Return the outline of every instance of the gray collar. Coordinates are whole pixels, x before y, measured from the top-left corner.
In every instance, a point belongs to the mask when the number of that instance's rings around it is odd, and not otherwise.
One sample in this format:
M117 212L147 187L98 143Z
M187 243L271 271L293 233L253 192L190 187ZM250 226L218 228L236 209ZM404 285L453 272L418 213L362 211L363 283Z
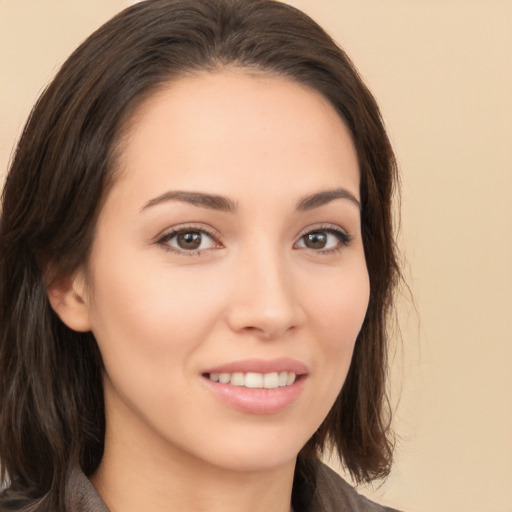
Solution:
M90 481L80 468L74 468L69 477L66 488L66 508L75 512L109 512L108 508L103 501Z

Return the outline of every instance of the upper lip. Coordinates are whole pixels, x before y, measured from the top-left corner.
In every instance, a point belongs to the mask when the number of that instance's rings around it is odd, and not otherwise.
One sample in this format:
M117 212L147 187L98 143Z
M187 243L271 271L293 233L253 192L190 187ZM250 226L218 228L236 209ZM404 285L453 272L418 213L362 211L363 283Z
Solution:
M258 373L288 372L292 372L298 375L308 374L308 367L303 363L292 358L284 357L273 359L260 359L256 358L233 361L210 368L203 373L207 374L216 373L247 373L251 372Z

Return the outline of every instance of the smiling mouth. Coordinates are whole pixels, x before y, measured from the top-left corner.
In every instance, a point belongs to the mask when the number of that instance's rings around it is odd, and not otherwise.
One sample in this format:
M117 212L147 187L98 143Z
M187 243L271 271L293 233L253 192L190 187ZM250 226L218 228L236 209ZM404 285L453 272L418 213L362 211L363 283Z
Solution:
M294 383L297 377L296 373L292 372L283 371L281 372L259 373L254 372L214 373L207 373L203 375L211 381L238 387L243 387L253 389L273 389L290 386Z

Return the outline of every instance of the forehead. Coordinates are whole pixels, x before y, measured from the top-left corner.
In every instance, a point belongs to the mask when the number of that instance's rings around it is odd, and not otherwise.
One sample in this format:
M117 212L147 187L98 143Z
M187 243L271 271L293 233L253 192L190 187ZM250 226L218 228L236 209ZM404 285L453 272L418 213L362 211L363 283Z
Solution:
M231 69L222 72L204 73L173 80L141 103L130 118L119 152L119 169L122 181L128 178L142 183L155 173L170 181L173 187L189 186L204 187L231 184L242 178L247 186L259 184L262 179L273 178L275 185L292 183L300 174L303 181L311 181L310 187L324 187L323 181L343 176L358 197L359 173L356 154L351 135L343 121L326 98L316 91L285 78Z

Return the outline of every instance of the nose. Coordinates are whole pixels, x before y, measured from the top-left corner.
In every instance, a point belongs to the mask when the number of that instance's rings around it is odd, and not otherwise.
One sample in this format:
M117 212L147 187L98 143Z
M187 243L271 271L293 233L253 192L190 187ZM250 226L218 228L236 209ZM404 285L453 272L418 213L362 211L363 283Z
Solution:
M254 252L249 258L242 258L233 276L233 291L227 313L227 321L231 329L238 333L249 333L266 340L277 339L298 328L303 324L305 317L302 301L297 289L297 279L285 258L278 256L277 251L263 250L260 246L259 250Z

